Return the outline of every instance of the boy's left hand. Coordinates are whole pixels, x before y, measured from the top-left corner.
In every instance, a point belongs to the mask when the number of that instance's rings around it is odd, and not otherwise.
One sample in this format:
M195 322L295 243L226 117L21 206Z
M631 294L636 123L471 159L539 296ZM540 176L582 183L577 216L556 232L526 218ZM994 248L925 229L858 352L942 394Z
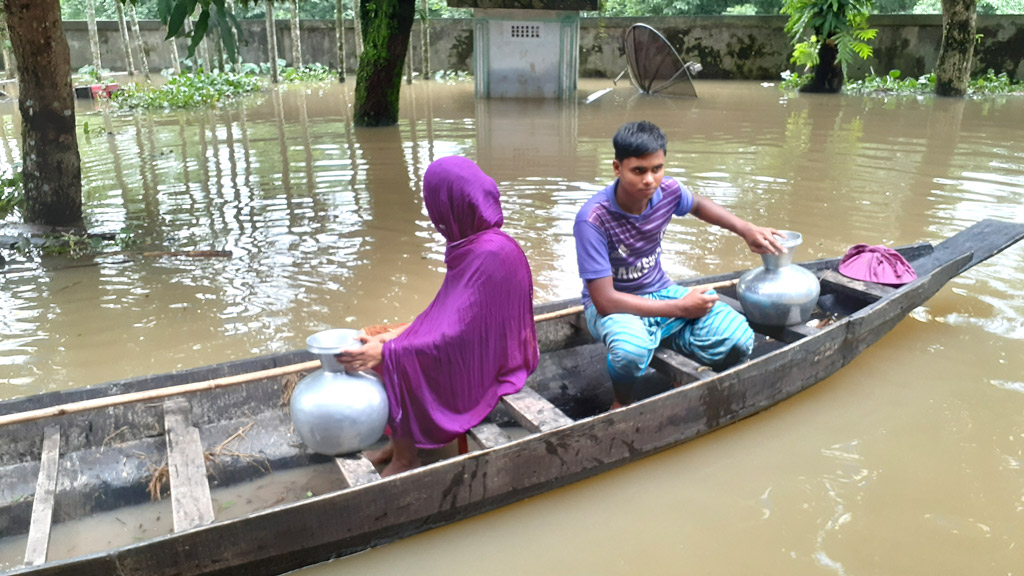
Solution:
M781 244L777 236L778 230L773 228L757 226L752 225L742 236L745 241L752 252L759 254L771 254L776 255L788 252Z

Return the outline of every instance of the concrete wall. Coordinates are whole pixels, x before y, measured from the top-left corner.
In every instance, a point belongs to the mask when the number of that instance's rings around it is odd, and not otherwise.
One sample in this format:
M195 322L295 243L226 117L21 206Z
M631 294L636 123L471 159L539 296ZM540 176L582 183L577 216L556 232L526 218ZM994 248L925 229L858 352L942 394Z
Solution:
M704 68L697 77L708 79L778 79L780 71L794 68L789 62L790 44L784 32L785 16L709 16L699 17L646 18L641 20L662 32L685 60L698 60ZM899 68L905 77L930 73L937 60L942 31L942 16L873 16L868 24L879 30L872 59L851 68L851 77L862 77L872 67L877 74ZM978 16L978 33L983 36L975 51L975 69L1006 72L1017 80L1024 81L1024 16ZM613 18L581 19L580 42L580 76L614 77L626 67L619 40L625 28L641 19ZM471 19L431 20L430 69L473 71L473 28ZM334 66L336 45L333 21L302 21L302 46L304 63L319 62ZM152 70L171 67L170 52L163 40L164 34L159 22L140 22ZM126 67L116 22L99 22L103 67L123 71ZM243 59L249 62L267 62L265 25L262 20L244 20ZM91 62L86 22L69 22L64 25L71 49L73 70ZM279 56L291 61L289 22L277 21ZM355 67L354 36L351 24L346 32L347 60L350 71ZM420 63L419 22L415 23L412 35L413 61L418 70ZM177 40L182 58L186 53L184 40Z

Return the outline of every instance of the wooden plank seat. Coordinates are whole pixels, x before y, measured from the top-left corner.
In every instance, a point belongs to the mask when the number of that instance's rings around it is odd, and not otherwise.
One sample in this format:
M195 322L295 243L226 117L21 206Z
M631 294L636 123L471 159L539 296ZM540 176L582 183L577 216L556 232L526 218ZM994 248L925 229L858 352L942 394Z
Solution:
M673 379L677 384L682 385L701 380L705 380L715 376L717 372L669 348L659 347L655 352L651 362L651 367Z
M25 566L45 564L47 558L55 496L59 456L60 430L58 426L47 426L44 432L41 458L36 490L33 501L29 533L25 557Z
M182 399L164 401L165 434L167 445L167 452L174 531L179 532L214 522L214 514L202 445L198 429L191 425L191 410L188 402Z
M519 424L531 432L543 432L571 424L573 420L531 388L524 387L520 392L502 397L501 402L509 411Z
M373 464L361 453L335 457L335 461L339 468L347 487L352 488L373 482L381 479Z
M511 437L503 430L497 424L485 422L469 430L468 434L473 438L476 443L485 449L496 447L507 443L511 441Z
M828 269L820 272L819 277L823 289L828 289L832 291L857 297L871 302L885 297L898 289L887 285L861 281L849 278L832 269Z

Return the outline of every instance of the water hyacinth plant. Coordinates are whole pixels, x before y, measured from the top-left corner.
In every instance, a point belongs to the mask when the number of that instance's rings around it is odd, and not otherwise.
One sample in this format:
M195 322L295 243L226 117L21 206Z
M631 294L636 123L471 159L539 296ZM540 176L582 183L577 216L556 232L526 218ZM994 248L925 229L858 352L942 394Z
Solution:
M336 72L320 63L312 63L297 68L287 67L283 68L281 72L281 77L282 81L290 83L318 83L331 82L336 79Z
M843 87L843 93L855 95L912 95L916 96L933 95L935 91L936 75L932 73L915 78L903 78L901 70L892 70L884 75L870 75L861 80L847 82ZM1011 94L1024 95L1024 82L1015 82L1004 72L997 75L991 68L983 75L970 81L967 94L974 96L1001 94ZM781 74L782 81L779 88L785 91L795 91L811 79L810 75L802 75L787 70Z
M266 86L266 79L251 73L211 72L201 70L188 74L174 75L161 87L139 87L136 83L126 86L114 93L111 100L119 107L132 109L141 108L151 109L192 108L207 106L218 106L232 101L240 97L260 91Z

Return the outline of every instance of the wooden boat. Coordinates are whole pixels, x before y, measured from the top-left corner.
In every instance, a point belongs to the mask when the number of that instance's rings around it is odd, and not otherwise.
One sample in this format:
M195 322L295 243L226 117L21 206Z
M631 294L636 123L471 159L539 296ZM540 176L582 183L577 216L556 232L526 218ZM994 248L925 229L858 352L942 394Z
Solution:
M361 454L333 459L346 488L229 519L218 519L211 508L211 490L274 471L332 461L307 452L292 431L282 396L283 380L295 381L297 371L317 368L308 352L300 351L0 402L0 534L28 534L25 564L11 574L64 575L276 574L369 548L507 504L605 471L689 440L777 404L836 372L959 274L1024 238L1024 224L985 220L936 245L922 243L897 249L913 264L919 279L899 288L850 280L836 273L838 258L801 264L819 276L822 294L810 323L782 328L755 327L758 337L751 360L718 373L670 350L659 349L640 391L642 399L629 407L609 412L611 392L604 367L604 347L589 337L575 302L551 303L536 309L543 361L523 392L505 398L487 420L471 432L475 449L384 480ZM167 459L175 531L129 545L85 556L46 562L50 524L146 501L154 466ZM739 272L683 282L692 285L737 279ZM719 289L723 300L738 308L733 288ZM513 421L526 430L513 441L509 434Z

